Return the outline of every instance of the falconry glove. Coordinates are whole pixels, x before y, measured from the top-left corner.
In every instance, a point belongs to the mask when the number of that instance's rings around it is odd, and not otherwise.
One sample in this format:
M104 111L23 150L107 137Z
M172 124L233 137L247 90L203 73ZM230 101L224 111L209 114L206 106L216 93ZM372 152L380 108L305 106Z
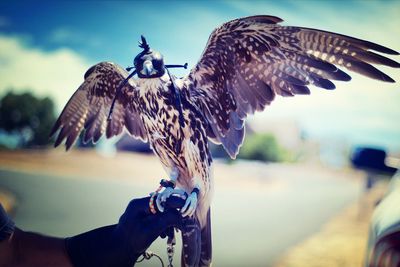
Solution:
M175 209L166 209L165 212L155 215L150 213L148 204L149 202L149 197L132 200L124 213L120 218L118 224L103 227L92 230L73 237L66 238L66 249L73 265L77 267L84 266L133 266L140 255L143 254L156 238L165 232L169 227L180 227L182 218L179 212Z

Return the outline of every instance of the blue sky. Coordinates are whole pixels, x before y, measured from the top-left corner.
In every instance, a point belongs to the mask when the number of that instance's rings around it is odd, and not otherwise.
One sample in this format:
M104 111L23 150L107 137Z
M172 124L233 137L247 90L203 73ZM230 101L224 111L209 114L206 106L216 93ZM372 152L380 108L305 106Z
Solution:
M278 16L285 20L284 25L304 26L338 32L375 42L400 51L400 1L234 1L104 1L67 1L34 3L27 1L1 1L0 6L0 94L4 94L9 87L19 92L29 88L39 95L49 95L54 98L60 110L82 81L84 71L94 63L105 60L116 62L123 66L131 65L132 60L139 51L137 44L141 34L145 35L151 46L160 51L169 64L181 64L187 61L191 67L196 63L212 30L225 21L239 17L257 14L266 14ZM309 135L324 139L334 137L351 144L364 143L385 146L393 151L400 150L400 127L398 122L400 117L400 89L398 84L386 84L361 77L350 73L353 78L351 83L336 83L338 89L333 92L328 92L312 87L312 97L298 97L291 99L278 99L264 112L252 118L251 122L257 126L283 119L293 121L302 127ZM382 69L396 80L400 81L400 70ZM176 70L177 75L184 75L186 71ZM392 57L399 62L400 57Z

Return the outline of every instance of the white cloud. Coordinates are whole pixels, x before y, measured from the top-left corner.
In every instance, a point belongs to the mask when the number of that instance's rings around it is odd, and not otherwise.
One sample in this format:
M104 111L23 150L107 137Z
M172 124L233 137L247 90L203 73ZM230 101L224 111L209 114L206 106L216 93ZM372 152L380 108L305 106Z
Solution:
M79 44L84 44L85 46L98 47L102 44L101 40L100 39L93 36L88 35L78 31L77 29L73 30L67 27L63 27L53 30L49 35L49 41L58 44L72 43Z
M19 92L30 90L35 94L41 96L50 96L55 100L58 110L60 110L83 81L83 75L92 63L70 49L62 48L50 52L35 48L30 47L21 37L0 35L0 94L2 95L9 89Z
M71 39L75 39L77 36L77 34L73 31L70 30L66 28L59 28L55 30L50 34L50 41L52 41L58 43L63 43Z

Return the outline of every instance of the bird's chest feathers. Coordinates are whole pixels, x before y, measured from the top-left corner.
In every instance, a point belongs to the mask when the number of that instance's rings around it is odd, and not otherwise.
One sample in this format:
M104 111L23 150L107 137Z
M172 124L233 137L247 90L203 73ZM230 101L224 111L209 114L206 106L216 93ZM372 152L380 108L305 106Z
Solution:
M140 108L142 119L147 130L149 138L152 141L167 139L169 137L173 137L177 138L179 135L179 123L178 119L179 115L179 111L175 108L173 98L174 94L169 87L169 83L161 79L145 79L140 87L139 98Z
M148 89L140 94L139 98L142 119L147 132L150 143L154 151L159 157L164 165L169 167L174 166L179 166L185 170L190 165L195 167L191 168L202 173L202 169L211 164L211 157L209 152L206 134L201 119L193 108L185 92L180 92L179 98L174 88L168 87L168 83L156 85L149 84Z

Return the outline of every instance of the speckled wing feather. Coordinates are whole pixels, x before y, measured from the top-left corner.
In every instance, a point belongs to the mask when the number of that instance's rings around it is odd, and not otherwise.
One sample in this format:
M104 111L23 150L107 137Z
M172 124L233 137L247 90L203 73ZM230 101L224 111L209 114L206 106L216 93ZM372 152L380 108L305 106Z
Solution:
M349 81L352 77L336 67L339 66L372 78L388 82L395 82L391 78L370 64L384 65L397 68L400 64L372 51L394 55L398 55L397 52L377 44L343 35L314 29L278 25L282 20L276 17L268 16L253 16L229 21L213 31L200 60L185 79L185 85L189 90L192 99L203 113L209 125L208 136L214 141L223 145L225 149L232 158L236 156L244 137L244 120L247 115L262 110L273 101L276 95L287 96L310 93L308 86L313 85L326 89L334 89L335 87L331 80Z
M136 109L135 95L136 85L132 79L129 80L117 96L111 120L107 121L110 108L118 87L128 74L122 67L110 62L101 62L91 67L84 75L85 80L68 102L54 126L50 134L53 135L60 129L54 146L58 146L65 138L67 150L71 147L82 130L85 130L84 137L84 142L92 141L97 142L102 135L106 133L107 138L120 134L125 127L132 136L147 141L147 137Z

